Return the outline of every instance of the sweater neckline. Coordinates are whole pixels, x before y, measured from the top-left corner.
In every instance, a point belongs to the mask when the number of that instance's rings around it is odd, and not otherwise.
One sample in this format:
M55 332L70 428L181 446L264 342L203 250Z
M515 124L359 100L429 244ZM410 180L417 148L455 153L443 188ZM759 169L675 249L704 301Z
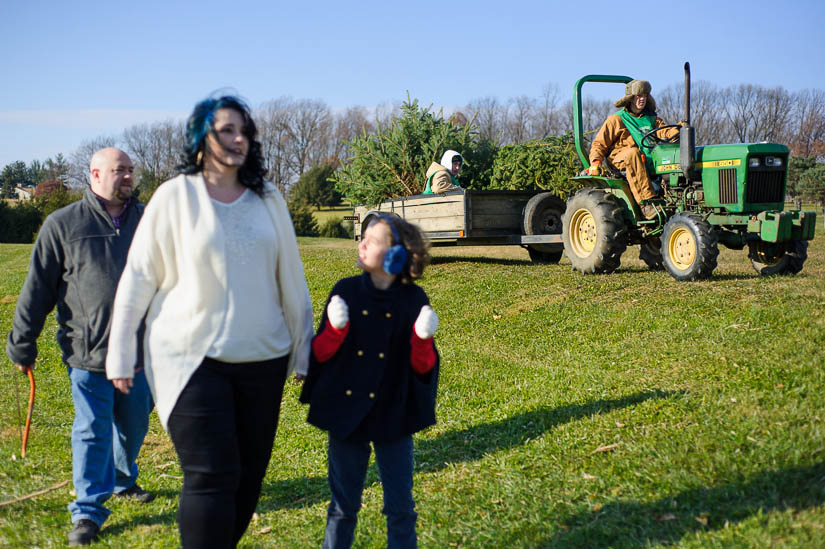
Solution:
M230 207L234 206L242 201L245 197L249 189L245 187L241 194L236 198L230 202L223 202L214 198L210 194L209 197L210 201L215 204L225 207Z

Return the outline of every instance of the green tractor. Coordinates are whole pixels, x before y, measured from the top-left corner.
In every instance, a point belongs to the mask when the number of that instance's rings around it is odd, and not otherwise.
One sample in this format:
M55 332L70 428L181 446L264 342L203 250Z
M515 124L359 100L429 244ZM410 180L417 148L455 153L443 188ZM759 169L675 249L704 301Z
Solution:
M695 146L695 128L690 126L690 66L685 62L685 125L680 129L678 143L663 142L652 131L644 135L645 146L656 143L651 155L655 170L650 179L662 189L656 217L649 220L644 218L622 174L614 172L604 176L588 176L589 159L583 145L581 88L587 82L627 83L633 79L626 76L590 75L577 80L574 90L574 132L576 148L585 170L578 178L585 186L568 200L562 222L562 234L565 252L575 269L583 273L609 273L617 268L628 245L640 244L640 257L652 270L666 269L676 280L689 281L710 277L717 264L719 243L737 251L748 247L753 268L761 275L794 274L800 272L807 257L808 241L814 238L816 213L807 211L784 211L784 205L789 148L780 144L762 143Z

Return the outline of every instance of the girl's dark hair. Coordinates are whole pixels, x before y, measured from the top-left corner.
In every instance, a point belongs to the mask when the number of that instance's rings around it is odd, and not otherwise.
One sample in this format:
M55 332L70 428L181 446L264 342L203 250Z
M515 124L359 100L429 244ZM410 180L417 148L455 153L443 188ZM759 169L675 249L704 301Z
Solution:
M209 98L197 103L186 124L184 149L181 157L182 161L177 170L184 174L193 174L201 172L203 168L203 162L199 162L198 155L205 152L207 134L214 131L214 116L216 111L223 108L231 109L240 114L243 120L243 126L242 131L249 141L249 149L245 162L238 171L238 180L244 186L249 188L261 197L264 192L264 182L266 173L260 144L257 140L257 128L251 116L249 108L242 100L234 96L227 95L216 98Z
M422 277L425 267L430 263L431 257L429 253L429 243L419 228L403 219L394 215L382 216L373 218L368 226L376 222L392 223L401 242L396 242L395 237L391 236L393 245L400 244L406 248L408 257L402 272L398 275L402 283L407 284Z

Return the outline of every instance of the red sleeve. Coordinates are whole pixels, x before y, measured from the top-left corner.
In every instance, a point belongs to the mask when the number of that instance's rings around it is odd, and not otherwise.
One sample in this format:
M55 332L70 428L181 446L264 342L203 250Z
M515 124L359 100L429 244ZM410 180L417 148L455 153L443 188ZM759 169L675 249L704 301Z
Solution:
M337 352L345 339L350 326L349 322L340 330L335 328L330 324L327 318L324 329L313 338L312 347L313 354L317 361L322 363L327 361L333 357Z
M424 375L434 368L436 360L436 355L433 343L433 338L426 339L422 339L418 337L414 329L410 340L411 346L411 355L410 360L412 368L419 374Z

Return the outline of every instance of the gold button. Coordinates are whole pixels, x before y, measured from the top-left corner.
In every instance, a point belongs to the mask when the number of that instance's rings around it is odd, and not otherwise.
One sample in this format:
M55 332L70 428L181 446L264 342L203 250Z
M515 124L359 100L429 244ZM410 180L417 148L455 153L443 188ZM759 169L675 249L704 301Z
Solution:
M345 394L348 396L351 396L352 395L352 391L350 390L346 390Z
M392 316L390 312L388 312L385 314L386 318L391 318L391 316Z
M362 315L367 316L369 314L368 311L369 310L364 309L366 310L362 310Z
M374 399L375 398L375 394L374 393L370 393L369 396L370 399Z
M383 352L379 353L378 356L379 358L383 359L385 355L384 354Z
M364 351L363 350L359 350L358 349L357 354L359 357L364 355Z

